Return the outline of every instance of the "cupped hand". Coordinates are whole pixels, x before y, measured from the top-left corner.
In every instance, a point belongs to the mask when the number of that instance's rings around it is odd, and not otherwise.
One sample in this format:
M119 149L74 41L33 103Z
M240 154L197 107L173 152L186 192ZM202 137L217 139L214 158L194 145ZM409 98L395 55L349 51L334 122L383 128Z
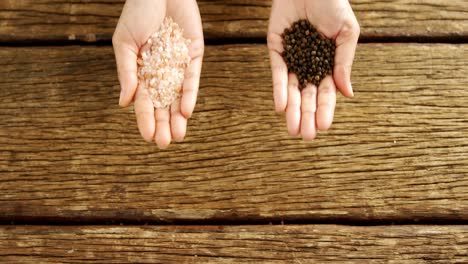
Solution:
M126 107L133 101L139 130L143 138L149 142L154 140L160 148L165 148L170 144L171 140L180 141L185 137L187 122L193 111L196 103L198 89L204 49L204 44L201 20L196 0L132 0L126 2L112 39L117 65L118 75L121 87L119 103L122 107ZM184 29L184 37L190 39L189 54L192 60L186 70L183 84L181 97L168 108L155 109L151 100L148 96L145 89L139 88L137 74L137 58L140 50L146 43L151 34L158 30L166 16L169 16Z
M274 0L270 17L267 40L272 71L275 107L277 112L286 112L287 127L290 135L295 136L302 135L303 140L311 140L315 138L318 130L327 130L331 125L333 118L336 102L336 87L344 96L353 97L353 92L350 79L353 60L360 32L360 28L348 0ZM296 75L288 72L287 67L281 55L283 48L281 35L285 28L289 28L291 24L300 19L307 19L322 34L328 38L334 39L336 46L334 62L333 76L326 76L321 82L318 88L314 85L308 84L301 92L298 88L298 81Z

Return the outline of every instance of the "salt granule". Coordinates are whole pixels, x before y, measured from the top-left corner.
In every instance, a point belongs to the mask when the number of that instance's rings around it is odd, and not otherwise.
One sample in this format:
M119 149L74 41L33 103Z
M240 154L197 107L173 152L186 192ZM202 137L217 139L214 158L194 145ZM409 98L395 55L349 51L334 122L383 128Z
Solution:
M138 68L138 77L140 85L146 90L153 103L155 108L165 108L171 105L180 95L184 78L185 70L190 63L190 59L188 47L190 44L190 39L183 38L183 29L169 17L166 17L163 22L159 30L151 35L146 44L151 46L145 51L141 52L140 56L137 60Z

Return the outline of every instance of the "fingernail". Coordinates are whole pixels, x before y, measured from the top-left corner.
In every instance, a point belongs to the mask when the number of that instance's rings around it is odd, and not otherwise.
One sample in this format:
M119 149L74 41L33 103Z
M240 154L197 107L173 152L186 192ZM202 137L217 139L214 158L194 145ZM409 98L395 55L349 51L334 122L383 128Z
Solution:
M353 88L351 83L350 82L351 94L352 98L354 95L354 93Z
M122 105L122 102L125 95L125 90L122 88L120 92L119 103L119 105Z

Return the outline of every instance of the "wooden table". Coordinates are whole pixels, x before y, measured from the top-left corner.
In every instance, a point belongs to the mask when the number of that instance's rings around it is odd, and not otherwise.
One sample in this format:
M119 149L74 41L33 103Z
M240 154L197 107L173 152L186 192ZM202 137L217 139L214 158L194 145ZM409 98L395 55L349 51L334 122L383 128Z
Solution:
M197 105L184 142L171 145L165 152L143 141L138 133L132 107L123 110L117 106L119 89L110 39L121 11L123 0L31 0L13 1L1 0L0 5L0 239L0 263L253 263L468 263L468 43L468 1L414 0L389 1L355 0L351 2L362 28L352 79L356 97L352 99L338 98L335 120L331 130L309 144L287 135L284 118L274 113L270 72L265 37L271 1L263 0L199 1L207 44Z

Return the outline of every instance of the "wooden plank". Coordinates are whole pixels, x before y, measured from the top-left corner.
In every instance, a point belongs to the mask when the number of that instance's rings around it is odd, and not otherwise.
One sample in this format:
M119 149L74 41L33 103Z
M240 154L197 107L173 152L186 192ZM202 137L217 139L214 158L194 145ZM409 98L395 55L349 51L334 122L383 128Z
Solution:
M110 40L121 11L124 0L81 0L73 1L51 0L23 0L21 1L1 1L0 6L0 41L4 42L45 40L50 41L58 41L77 40L93 42L97 40ZM426 37L449 38L468 38L468 2L464 0L443 1L439 0L405 0L395 1L353 0L352 6L361 25L362 37ZM211 1L198 1L202 16L205 37L209 39L219 38L254 37L264 38L266 34L271 2L270 0L252 0Z
M363 263L444 263L468 263L468 226L377 226L361 227L326 225L293 226L152 226L130 227L100 226L4 226L0 228L0 256L3 262L10 263L141 263L250 263L254 262L271 263Z
M167 151L159 151L155 145L145 143L138 133L132 109L120 109L117 105L119 90L111 47L73 47L1 48L0 76L0 219L5 221L27 219L61 219L65 221L100 221L104 219L142 221L283 219L336 220L468 220L468 140L466 132L468 128L468 64L468 45L432 44L361 44L358 49L353 75L356 97L350 100L339 97L334 124L328 133L322 133L312 144L287 136L284 119L274 113L268 56L265 45L236 45L207 47L198 102L185 142L171 145Z

